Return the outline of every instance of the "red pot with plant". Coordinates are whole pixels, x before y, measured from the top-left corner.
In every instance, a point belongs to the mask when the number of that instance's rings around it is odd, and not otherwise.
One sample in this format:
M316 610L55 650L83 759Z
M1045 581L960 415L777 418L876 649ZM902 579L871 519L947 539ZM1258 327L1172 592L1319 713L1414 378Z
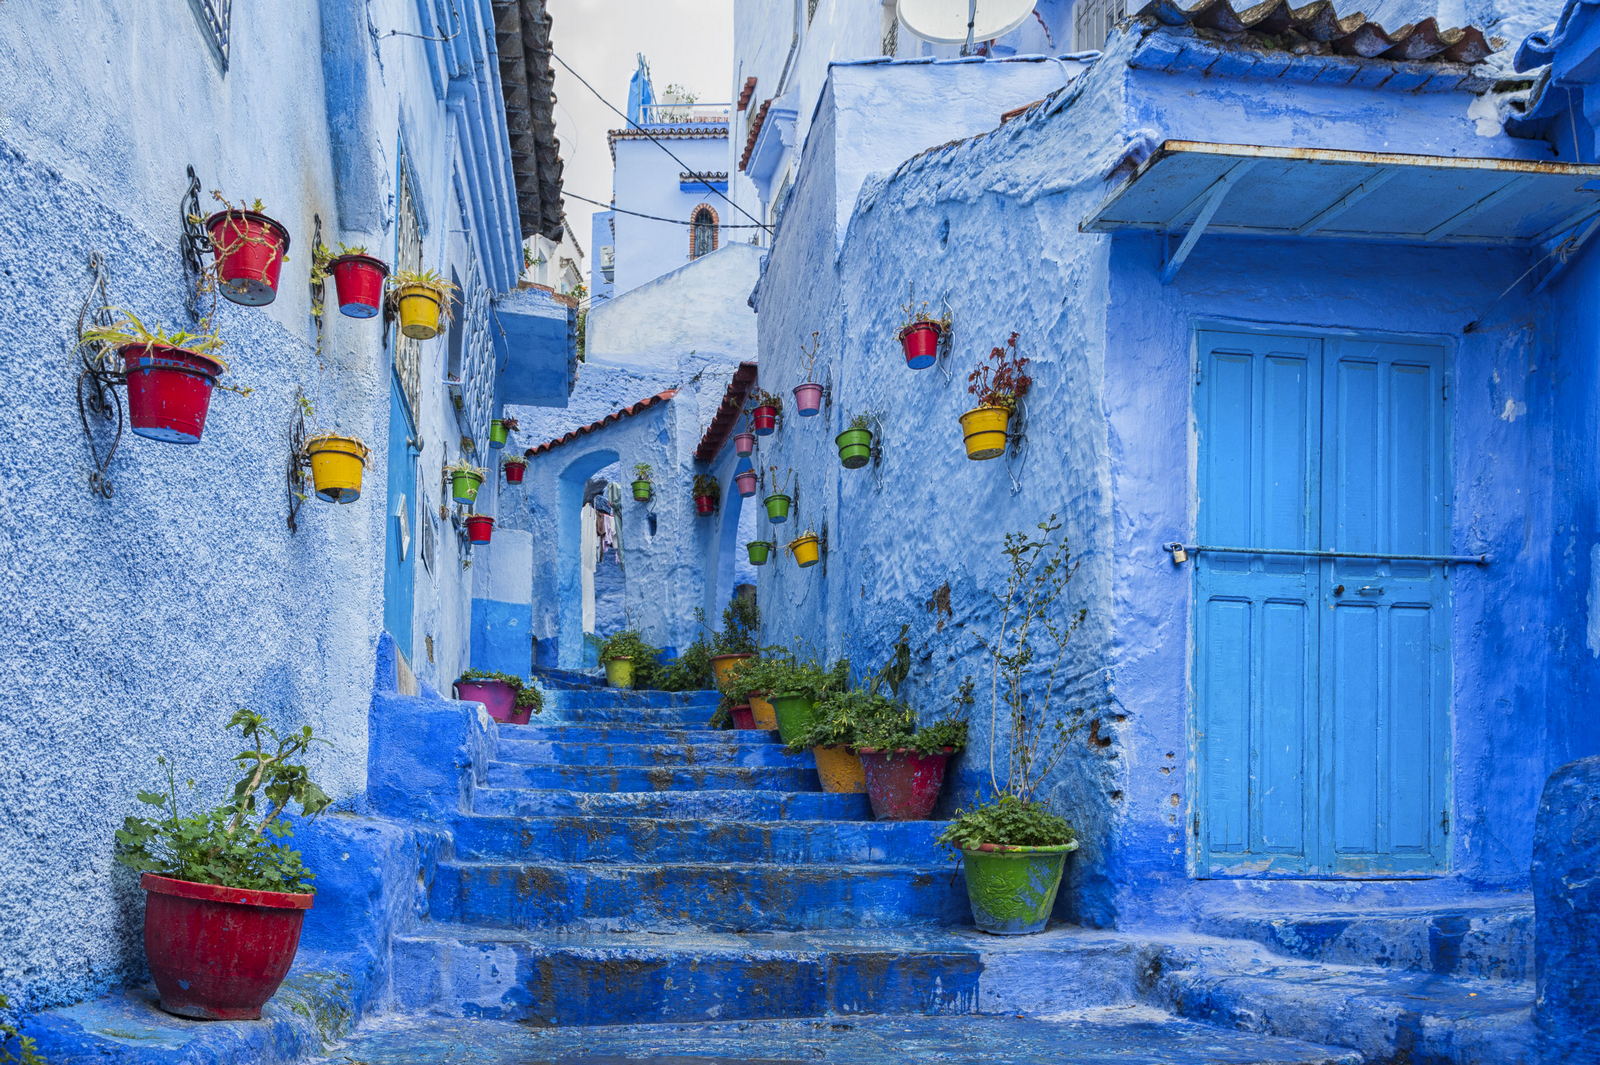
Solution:
M905 319L897 334L909 367L915 369L927 368L936 362L940 344L949 327L949 318L934 317L925 301L919 306L908 302L903 308Z
M750 411L750 421L755 435L760 436L770 435L776 431L777 421L782 408L782 399L775 394L758 390Z
M476 545L490 544L495 521L493 517L481 514L469 514L465 521L470 543Z
M382 308L386 278L389 272L388 266L380 260L367 254L363 248L350 248L330 261L329 269L334 279L341 313L352 318L363 319L375 317Z
M528 462L524 459L509 458L503 463L507 484L522 484L524 478Z
M899 821L926 820L930 818L942 788L949 759L955 752L954 747L921 754L909 748L881 749L864 747L859 750L874 818L878 820Z
M137 435L169 442L188 444L198 443L202 435L212 391L226 367L219 359L190 349L152 345L129 345L121 349L128 391L130 429Z
M754 433L747 432L737 434L732 438L737 457L748 457L752 455L756 446L756 438Z
M205 220L204 227L210 235L218 273L219 290L229 301L250 306L260 306L272 303L276 296L280 273L290 242L289 232L280 223L260 212L260 204L258 200L252 209L229 208L215 213Z
M694 480L692 492L697 515L706 516L715 513L720 497L720 485L716 478L709 474L698 474Z
M734 729L741 730L754 730L756 726L753 709L749 703L731 707L731 715Z

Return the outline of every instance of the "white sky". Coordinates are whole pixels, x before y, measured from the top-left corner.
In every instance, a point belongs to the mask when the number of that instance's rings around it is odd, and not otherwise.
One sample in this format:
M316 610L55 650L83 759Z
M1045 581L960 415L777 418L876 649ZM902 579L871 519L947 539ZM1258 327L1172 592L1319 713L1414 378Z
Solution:
M726 102L731 81L733 0L546 0L553 20L552 37L555 52L619 109L626 110L628 81L634 69L637 53L645 53L658 91L675 82L689 88L701 102ZM602 201L610 198L612 174L606 132L626 125L557 62L555 72L557 133L565 166L563 184L567 190ZM590 218L600 208L569 198L566 212L587 254L591 255Z

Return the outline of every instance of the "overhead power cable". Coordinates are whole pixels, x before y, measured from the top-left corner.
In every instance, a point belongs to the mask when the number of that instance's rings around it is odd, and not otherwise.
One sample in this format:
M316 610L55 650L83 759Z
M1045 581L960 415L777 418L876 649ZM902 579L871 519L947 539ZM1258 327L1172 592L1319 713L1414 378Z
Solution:
M605 208L611 211L646 219L688 226L697 225L693 221L648 214L616 207L612 204L580 195L563 189L562 195ZM718 228L731 229L768 228L764 225L745 223L718 223Z
M636 122L626 113L615 106L581 75L552 50L550 54L554 59L608 108L626 121L629 126L648 137L652 142L682 167L684 172L694 172L692 168L669 149L650 131ZM700 183L725 201L741 214L748 218L757 227L764 229L771 229L704 178L699 178Z

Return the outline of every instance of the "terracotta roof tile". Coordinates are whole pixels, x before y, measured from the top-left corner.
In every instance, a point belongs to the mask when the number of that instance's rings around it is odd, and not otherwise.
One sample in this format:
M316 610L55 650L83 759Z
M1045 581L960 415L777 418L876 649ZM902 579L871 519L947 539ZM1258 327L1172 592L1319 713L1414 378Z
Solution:
M669 389L613 412L598 420L573 430L562 436L526 450L525 455L530 458L545 453L583 436L605 427L624 418L636 415L654 406L671 400L676 395L676 389Z
M748 106L757 84L758 80L756 76L748 76L741 90L737 105L737 110L744 111Z
M1301 54L1332 54L1361 59L1476 64L1485 59L1503 43L1489 39L1475 26L1441 30L1433 17L1401 27L1391 33L1359 13L1341 18L1331 0L1317 0L1300 7L1292 7L1284 0L1269 0L1244 8L1235 8L1231 0L1199 0L1186 7L1175 0L1150 0L1136 15L1173 27L1188 27L1231 43L1242 43L1273 51L1289 51Z
M745 170L750 159L758 136L766 118L773 99L769 98L764 101L756 112L751 122L746 144L739 165L739 170Z
M749 361L740 363L728 385L722 401L695 452L696 461L706 463L713 461L733 432L748 396L757 381L757 364Z

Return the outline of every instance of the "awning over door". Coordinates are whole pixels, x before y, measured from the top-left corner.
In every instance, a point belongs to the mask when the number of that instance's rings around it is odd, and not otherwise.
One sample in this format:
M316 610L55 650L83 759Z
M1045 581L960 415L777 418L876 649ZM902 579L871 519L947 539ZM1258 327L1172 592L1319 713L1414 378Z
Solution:
M1600 166L1540 161L1275 147L1168 140L1126 179L1081 226L1088 231L1140 230L1187 234L1163 276L1173 275L1201 233L1425 244L1533 245L1551 239L1600 210Z

